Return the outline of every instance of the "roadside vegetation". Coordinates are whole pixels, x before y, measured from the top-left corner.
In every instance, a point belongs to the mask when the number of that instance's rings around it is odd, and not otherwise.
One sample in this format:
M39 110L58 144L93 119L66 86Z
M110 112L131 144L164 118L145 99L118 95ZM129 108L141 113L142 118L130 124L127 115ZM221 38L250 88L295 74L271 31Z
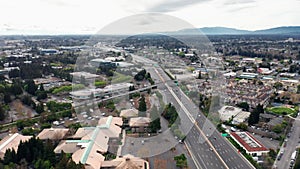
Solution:
M176 162L176 166L182 169L187 168L188 167L187 160L187 159L184 154L180 154L182 155L175 156L174 159Z

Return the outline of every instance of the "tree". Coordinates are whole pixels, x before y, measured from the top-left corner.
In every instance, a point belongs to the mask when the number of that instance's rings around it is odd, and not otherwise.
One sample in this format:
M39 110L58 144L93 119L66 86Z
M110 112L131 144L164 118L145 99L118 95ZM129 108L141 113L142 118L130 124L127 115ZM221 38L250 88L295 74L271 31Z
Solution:
M40 113L44 112L44 108L43 104L39 103L36 107L36 109L35 109L38 114L42 114Z
M270 149L269 153L268 153L270 157L274 160L276 159L277 154L275 150L274 149Z
M242 102L235 105L238 106L238 107L243 109L245 111L249 111L249 104L246 102Z
M135 75L134 78L136 81L140 81L144 80L144 79L146 75L146 70L144 69L142 70Z
M135 89L136 88L132 85L133 86L129 86L129 91L134 91Z
M290 65L289 69L289 73L296 73L298 69L299 70L300 69L297 65L293 64L294 65Z
M280 124L278 124L274 126L272 130L273 131L276 133L281 133L283 129L282 125Z
M46 91L38 91L37 94L37 100L39 100L46 99L48 96Z
M182 155L176 156L175 155L174 159L176 162L176 166L182 168L188 167L187 166L187 159L184 154L180 154Z
M244 123L240 123L240 125L239 123L237 127L243 130L247 130L248 126L248 125Z
M11 102L11 98L10 93L6 92L4 94L4 98L3 98L5 103L7 104Z
M27 105L30 106L34 103L33 102L30 96L28 95L24 95L21 99L22 102Z
M147 111L147 107L146 103L145 98L146 97L142 96L139 102L139 106L138 110L142 112L146 112Z
M11 86L10 91L11 89L12 94L14 94L16 96L22 94L23 92L21 85L17 82L14 82Z
M34 95L35 95L36 91L38 87L37 87L32 79L28 80L25 82L25 89L29 94Z
M6 112L3 108L3 105L0 105L0 121L3 121L4 120L6 116Z
M198 74L198 79L202 79L201 72L200 70Z
M162 116L169 122L169 126L170 126L175 123L176 120L178 119L178 125L180 122L180 118L177 118L178 116L178 114L175 107L170 103L167 105L166 106L163 112L162 111Z
M264 110L262 105L258 104L256 108L252 111L249 117L248 122L249 125L257 124L259 121L259 119L260 113L264 113Z
M243 72L246 72L246 67L244 65L243 70Z
M44 84L40 84L39 91L45 91L43 85Z
M149 126L150 132L154 133L158 131L156 130L160 130L161 129L160 118L158 118L150 122Z
M274 87L278 90L282 88L283 86L283 84L279 82L276 82L274 85Z
M16 150L12 149L13 150L9 149L5 152L3 162L5 164L9 164L11 162L16 163L17 161L16 160L16 156L17 156L15 151Z
M20 70L18 69L12 69L11 72L10 70L8 74L9 78L13 78L20 77Z

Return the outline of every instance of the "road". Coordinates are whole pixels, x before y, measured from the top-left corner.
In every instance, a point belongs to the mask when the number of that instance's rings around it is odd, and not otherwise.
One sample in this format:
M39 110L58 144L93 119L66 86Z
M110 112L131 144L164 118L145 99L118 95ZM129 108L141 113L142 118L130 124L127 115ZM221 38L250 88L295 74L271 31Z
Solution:
M141 64L144 63L152 64L152 66L145 69L151 74L151 75L160 90L169 91L165 94L168 96L168 100L175 106L179 114L181 121L181 129L184 133L188 133L186 138L185 143L191 154L197 167L197 168L210 169L214 168L218 169L223 168L238 169L242 168L245 169L249 169L254 168L245 158L240 155L237 151L228 141L224 139L221 135L216 129L214 125L202 114L197 107L173 82L159 66L154 62L146 58L134 55L133 57L135 61L140 61Z
M188 133L185 142L187 147L191 153L197 168L203 168L207 169L216 168L216 169L225 168L236 169L243 168L247 169L254 168L249 162L245 160L229 142L223 138L212 123L200 112L195 104L174 84L164 72L161 68L152 68L147 69L155 79L159 79L161 80L156 82L158 89L164 90L167 89L168 93L168 99L176 108L178 112L181 119L181 128L184 133Z
M295 120L293 124L292 131L290 132L290 136L287 140L286 145L283 144L281 148L280 147L280 152L283 152L283 154L280 160L278 160L278 157L280 153L279 152L275 162L274 163L273 168L281 169L285 169L289 167L290 165L291 157L292 153L296 150L297 147L299 147L300 135L300 116L297 116L297 118L295 118Z

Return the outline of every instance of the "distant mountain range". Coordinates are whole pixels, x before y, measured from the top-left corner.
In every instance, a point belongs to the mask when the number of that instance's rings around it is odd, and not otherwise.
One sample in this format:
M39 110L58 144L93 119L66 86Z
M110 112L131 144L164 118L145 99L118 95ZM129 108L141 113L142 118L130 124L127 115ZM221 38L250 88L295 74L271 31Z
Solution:
M286 26L282 27L277 27L268 29L258 30L253 31L237 29L233 28L221 27L207 27L192 29L186 29L173 32L175 34L192 34L199 33L198 29L199 30L204 34L207 35L248 35L246 34L253 35L264 35L262 34L269 35L281 35L279 34L288 35L300 35L300 26Z

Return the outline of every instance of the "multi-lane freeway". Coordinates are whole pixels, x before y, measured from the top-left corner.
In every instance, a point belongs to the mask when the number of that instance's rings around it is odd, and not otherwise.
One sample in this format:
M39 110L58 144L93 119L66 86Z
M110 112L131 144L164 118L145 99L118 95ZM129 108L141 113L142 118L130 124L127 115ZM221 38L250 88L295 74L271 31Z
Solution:
M168 77L162 68L158 67L156 63L146 58L134 55L134 60L139 61L146 63L154 65L150 67L145 67L146 69L151 75L157 85L159 90L165 91L165 94L167 98L166 100L171 103L175 106L179 114L181 121L181 125L180 127L183 132L188 134L185 140L185 143L190 153L197 168L204 169L219 169L223 168L238 169L250 169L254 168L227 140L223 138L212 123L202 114L194 103L181 91L179 87L175 85L173 81Z

